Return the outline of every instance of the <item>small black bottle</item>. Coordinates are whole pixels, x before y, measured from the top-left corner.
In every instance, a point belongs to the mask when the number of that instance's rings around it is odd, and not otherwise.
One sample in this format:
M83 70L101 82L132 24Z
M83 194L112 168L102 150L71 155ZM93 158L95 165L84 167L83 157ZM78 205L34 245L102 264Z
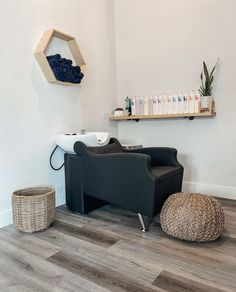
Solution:
M131 115L131 99L128 97L126 97L125 102L125 109L128 115Z

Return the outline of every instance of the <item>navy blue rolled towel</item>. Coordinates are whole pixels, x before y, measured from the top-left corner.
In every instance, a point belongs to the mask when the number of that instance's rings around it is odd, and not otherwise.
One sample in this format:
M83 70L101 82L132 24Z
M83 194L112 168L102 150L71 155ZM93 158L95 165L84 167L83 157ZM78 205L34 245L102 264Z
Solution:
M57 80L65 82L63 81L66 81L66 75L62 68L58 67L56 68L54 68L53 71Z
M53 68L60 66L60 62L58 60L54 59L51 59L49 60L48 61L50 65L52 69Z
M81 71L80 66L73 66L72 60L66 59L67 58L62 58L60 54L56 54L56 55L47 56L47 61L48 59L49 64L52 69L57 80L64 82L76 83L80 83L84 75Z
M47 57L48 60L54 59L55 60L60 60L61 59L61 55L60 54L57 54L48 56Z
M65 64L72 65L73 62L71 62L73 61L65 58L61 58L61 63Z
M81 70L80 66L74 66L74 69L79 72L81 72Z
M60 66L61 55L60 54L56 54L56 55L47 56L47 59L52 69L56 67Z

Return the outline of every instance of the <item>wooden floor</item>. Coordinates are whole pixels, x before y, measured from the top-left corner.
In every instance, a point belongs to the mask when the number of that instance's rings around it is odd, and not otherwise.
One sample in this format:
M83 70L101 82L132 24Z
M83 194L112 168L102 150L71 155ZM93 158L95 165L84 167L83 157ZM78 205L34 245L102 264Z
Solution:
M52 227L42 233L26 234L17 231L13 225L0 230L0 292L15 291L20 292L27 291L74 291L78 292L89 291L171 291L176 292L203 291L207 292L228 291L236 291L236 201L222 200L226 216L226 227L223 236L217 241L210 243L187 243L169 237L163 233L158 223L154 223L148 233L141 233L137 216L129 212L107 206L92 213L88 216L73 215L65 206L57 209L56 221Z

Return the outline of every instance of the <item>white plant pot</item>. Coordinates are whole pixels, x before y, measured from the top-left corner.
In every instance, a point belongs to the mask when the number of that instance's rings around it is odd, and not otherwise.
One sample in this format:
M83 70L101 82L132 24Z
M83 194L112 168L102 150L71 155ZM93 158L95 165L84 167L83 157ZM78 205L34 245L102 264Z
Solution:
M211 110L212 106L213 97L211 96L201 96L201 111L206 111Z

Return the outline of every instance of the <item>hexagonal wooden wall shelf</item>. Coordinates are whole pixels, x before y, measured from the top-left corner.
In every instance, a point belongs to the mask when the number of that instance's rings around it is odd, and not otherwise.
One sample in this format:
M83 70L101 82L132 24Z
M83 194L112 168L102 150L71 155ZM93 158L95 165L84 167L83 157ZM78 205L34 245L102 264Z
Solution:
M55 29L51 29L49 30L44 32L43 36L42 37L37 46L34 54L36 59L48 82L57 84L70 85L79 85L79 83L75 83L65 82L57 80L51 67L47 59L45 52L49 43L52 38L53 37L66 41L74 60L77 66L80 66L81 72L83 72L86 64L85 63L83 58L81 54L75 38L71 36L61 32Z

